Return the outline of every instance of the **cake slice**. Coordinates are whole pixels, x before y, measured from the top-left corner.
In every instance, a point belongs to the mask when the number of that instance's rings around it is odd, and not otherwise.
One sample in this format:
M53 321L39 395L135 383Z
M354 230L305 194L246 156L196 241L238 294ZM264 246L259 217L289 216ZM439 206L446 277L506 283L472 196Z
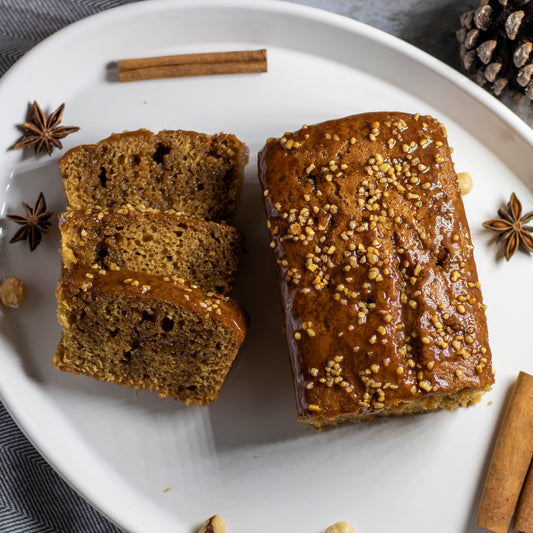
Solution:
M125 271L101 271L84 267L78 267L64 271L57 288L58 318L64 329L53 362L58 369L140 389L157 390L162 397L170 397L182 400L187 404L205 404L216 400L226 375L244 339L247 326L245 311L233 301L195 287L178 283L161 276Z
M118 208L125 204L188 213L212 220L220 220L229 217L238 205L245 166L248 160L247 147L231 134L210 135L187 131L162 131L156 134L142 128L137 131L115 134L95 144L83 145L71 149L58 161L68 202L73 210L84 210L88 208Z
M185 283L197 285L204 289L227 295L231 293L244 243L244 238L241 232L235 228L224 224L203 220L195 216L155 210L138 211L126 206L116 210L68 211L60 216L60 227L62 238L63 268L70 268L77 264L100 269L122 269L176 277Z
M278 268L280 293L288 347L293 371L298 418L317 427L383 415L391 415L470 405L478 401L494 382L485 315L468 224L443 126L434 117L385 112L356 115L311 126L269 141L259 154L259 172L274 257Z

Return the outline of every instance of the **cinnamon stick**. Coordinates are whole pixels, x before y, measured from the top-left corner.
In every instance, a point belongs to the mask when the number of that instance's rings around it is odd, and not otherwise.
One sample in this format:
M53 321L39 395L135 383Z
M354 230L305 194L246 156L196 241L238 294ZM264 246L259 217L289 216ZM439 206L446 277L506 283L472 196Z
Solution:
M267 56L265 48L260 50L253 50L226 52L198 53L144 58L122 59L117 62L119 82L178 77L183 77L228 74L267 72Z
M495 533L507 533L533 454L533 376L520 371L513 389L496 441L479 506L476 520L477 524Z
M532 463L521 493L519 502L513 527L518 531L525 533L533 533L533 463Z

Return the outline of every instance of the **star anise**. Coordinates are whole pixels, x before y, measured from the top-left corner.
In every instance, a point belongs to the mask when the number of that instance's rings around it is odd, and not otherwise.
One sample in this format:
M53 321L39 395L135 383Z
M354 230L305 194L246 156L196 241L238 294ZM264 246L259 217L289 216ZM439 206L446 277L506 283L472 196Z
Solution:
M22 226L13 236L9 242L14 243L23 240L28 240L30 251L33 251L41 241L42 233L46 233L47 229L50 224L49 219L53 213L46 211L46 203L43 193L41 192L33 208L24 202L21 203L26 213L26 216L18 214L7 214L7 218L21 225Z
M65 104L61 104L54 112L47 117L38 104L34 101L28 121L24 122L20 127L24 133L23 137L13 146L13 149L19 149L34 146L35 155L38 155L44 146L50 156L54 147L62 149L61 139L74 132L78 131L81 128L70 126L60 126Z
M506 244L505 256L508 261L518 248L521 242L526 247L528 251L533 252L533 237L531 234L533 228L525 225L533 219L533 211L521 216L522 207L520 202L514 193L512 193L510 200L506 206L500 208L498 211L500 218L488 220L481 225L487 228L499 232L498 241L503 240Z

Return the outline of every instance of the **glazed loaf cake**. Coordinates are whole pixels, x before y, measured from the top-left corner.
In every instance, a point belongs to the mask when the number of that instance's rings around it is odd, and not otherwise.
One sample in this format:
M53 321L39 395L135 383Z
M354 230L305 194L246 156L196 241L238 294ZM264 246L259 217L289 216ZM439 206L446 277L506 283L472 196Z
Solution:
M244 237L238 229L224 224L204 220L190 215L154 210L139 211L126 206L117 210L90 210L82 212L69 211L61 215L59 226L61 231L63 267L70 268L76 265L86 265L106 269L123 269L175 277L185 283L197 285L203 289L227 295L232 292L238 266L244 243Z
M166 277L127 271L101 271L85 267L75 267L64 272L57 288L58 318L64 330L53 362L58 369L136 388L158 391L161 396L179 399L189 404L205 404L216 400L225 377L245 336L246 318L244 311L235 303L218 295L175 282Z
M84 210L88 208L118 208L125 204L165 210L173 210L196 215L206 219L219 220L230 216L238 204L245 166L248 160L247 147L231 134L210 135L186 131L162 131L156 134L142 129L137 131L115 134L95 144L78 146L68 151L58 162L68 202L73 210Z
M259 155L259 171L272 247L279 274L279 288L296 395L298 419L319 426L376 416L420 412L443 408L448 410L476 403L494 382L484 309L469 230L443 126L432 117L397 113L369 113L326 122L269 140Z

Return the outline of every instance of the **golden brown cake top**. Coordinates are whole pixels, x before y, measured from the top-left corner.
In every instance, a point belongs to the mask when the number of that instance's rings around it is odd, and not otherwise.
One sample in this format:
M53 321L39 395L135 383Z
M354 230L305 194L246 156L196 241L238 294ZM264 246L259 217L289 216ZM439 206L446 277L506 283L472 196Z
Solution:
M484 308L474 260L470 234L443 126L432 117L394 113L369 113L326 122L269 140L259 155L259 171L274 253L280 276L280 289L286 333L293 370L300 419L329 419L354 413L363 415L394 409L431 395L451 394L469 387L483 387L493 382Z

